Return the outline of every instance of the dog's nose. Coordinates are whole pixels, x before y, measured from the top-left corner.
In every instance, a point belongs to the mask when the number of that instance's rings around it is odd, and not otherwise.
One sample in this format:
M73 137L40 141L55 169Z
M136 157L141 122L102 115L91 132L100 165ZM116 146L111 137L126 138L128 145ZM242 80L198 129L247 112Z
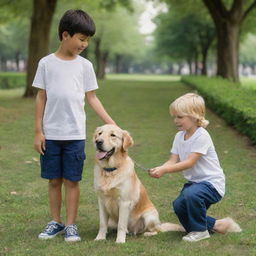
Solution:
M103 144L103 140L96 140L96 143L97 147L101 147Z

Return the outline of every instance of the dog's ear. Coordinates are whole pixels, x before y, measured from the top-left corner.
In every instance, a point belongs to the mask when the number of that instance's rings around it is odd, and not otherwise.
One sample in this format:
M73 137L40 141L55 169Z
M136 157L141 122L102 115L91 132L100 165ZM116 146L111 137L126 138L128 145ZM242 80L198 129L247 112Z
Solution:
M133 146L134 143L132 138L128 132L127 131L123 131L123 146L122 144L123 151L127 151L128 148L132 146Z

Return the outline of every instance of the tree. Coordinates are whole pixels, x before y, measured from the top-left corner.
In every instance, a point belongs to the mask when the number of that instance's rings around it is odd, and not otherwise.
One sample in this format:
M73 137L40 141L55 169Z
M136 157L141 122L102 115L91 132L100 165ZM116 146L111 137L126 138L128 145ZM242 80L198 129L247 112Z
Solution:
M10 2L9 0L0 0L0 55L1 69L6 70L6 60L15 60L16 64L16 70L20 71L19 70L19 62L20 58L25 59L27 54L28 22L29 22L28 15L30 12L30 0L14 1Z
M23 97L30 97L35 95L35 89L31 86L33 81L34 76L36 71L38 61L44 56L48 54L49 43L49 39L51 24L57 1L58 0L33 0L33 12L31 22L31 26L29 40L29 46L27 68L27 84L25 92Z
M240 36L242 32L242 27L245 22L248 18L251 13L256 9L256 0L188 0L190 1L184 0L177 1L171 0L162 0L170 5L172 9L178 10L181 15L185 13L198 13L203 12L202 3L206 9L211 17L215 25L216 30L217 42L217 75L218 75L233 81L239 81L238 64L239 48Z
M242 24L249 14L256 6L256 0L250 1L237 0L233 0L230 9L225 5L222 0L202 0L209 11L216 27L217 39L217 75L218 75L233 81L239 81L238 65L239 45Z
M114 11L107 11L103 9L99 9L95 12L92 12L92 15L95 20L96 26L96 34L93 38L95 45L96 71L97 78L103 79L105 76L105 72L107 63L110 57L123 58L121 57L125 55L134 56L140 54L141 45L144 44L143 37L139 32L138 27L138 19L140 11L140 8L136 8L136 11L132 12L128 9L121 6L117 6Z
M181 17L174 14L166 13L158 16L156 21L158 25L156 32L156 49L161 55L165 55L169 56L173 59L181 61L186 60L189 66L190 72L192 74L192 63L195 63L194 73L198 73L199 69L198 64L200 58L202 58L202 68L201 73L205 75L207 74L207 59L208 51L212 43L215 36L215 31L212 23L208 21L204 18L191 14Z

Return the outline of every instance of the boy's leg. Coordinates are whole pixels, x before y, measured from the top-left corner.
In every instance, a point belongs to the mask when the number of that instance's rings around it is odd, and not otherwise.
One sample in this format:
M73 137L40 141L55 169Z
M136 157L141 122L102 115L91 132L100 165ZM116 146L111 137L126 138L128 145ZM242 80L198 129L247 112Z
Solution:
M221 197L217 192L212 185L207 182L202 182L200 183L193 183L192 185L185 189L183 194L185 201L187 211L189 226L187 231L190 232L196 231L197 232L208 230L212 232L213 226L215 223L215 219L206 215L207 210L210 206L210 205L215 203L219 201Z
M48 185L48 191L49 203L52 219L60 224L60 219L61 199L62 201L61 194L61 189L63 180L62 179L61 153L62 149L61 148L61 142L52 140L46 140L45 146L45 150L44 155L40 155L41 169L41 177L49 180Z
M80 195L79 181L82 179L83 163L84 165L85 155L84 151L85 145L85 140L78 140L76 141L67 141L64 146L63 150L62 161L63 171L63 175L65 190L66 208L67 218L65 232L65 242L76 242L81 240L78 231L77 226L75 225L77 214Z
M78 207L79 202L80 194L79 182L69 181L71 180L64 179L65 193L66 211L67 220L66 221L66 225L68 225L75 224L77 215Z
M66 225L75 224L77 213L79 201L80 193L79 182L82 178L82 174L85 155L84 151L85 145L85 140L75 140L73 141L67 141L63 146L62 162L63 170L63 177L65 189L65 197L67 217L67 221Z
M188 226L188 218L187 211L184 199L182 192L181 192L179 196L172 202L174 211L178 218L180 222L187 232Z
M49 202L52 219L54 221L61 223L60 213L61 213L62 194L61 191L63 180L62 178L57 178L59 179L53 179L49 180L48 188Z
M49 180L48 185L48 193L50 210L52 218L52 221L49 222L43 231L39 234L38 238L44 240L53 238L57 235L63 233L65 226L61 222L60 216L61 206L61 190L63 179L62 181L61 154L61 145L59 141L50 140L46 140L46 149L43 155L40 156L41 168L41 177Z

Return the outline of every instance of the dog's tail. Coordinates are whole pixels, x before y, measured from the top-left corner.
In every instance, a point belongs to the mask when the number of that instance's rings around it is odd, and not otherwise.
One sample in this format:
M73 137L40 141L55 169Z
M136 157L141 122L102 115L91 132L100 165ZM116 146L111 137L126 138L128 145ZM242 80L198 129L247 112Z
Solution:
M225 218L221 220L225 221L226 225L225 232L241 232L242 230L238 223L235 222L232 218L228 217Z
M162 232L177 231L185 232L185 230L181 225L169 223L161 223L159 224L158 224L152 228L151 228L149 232L145 232L144 235L145 236L153 236L157 234L158 232Z
M185 232L185 230L182 225L170 223L166 222L168 223L162 223L157 226L157 230L160 232L164 232L175 231Z

